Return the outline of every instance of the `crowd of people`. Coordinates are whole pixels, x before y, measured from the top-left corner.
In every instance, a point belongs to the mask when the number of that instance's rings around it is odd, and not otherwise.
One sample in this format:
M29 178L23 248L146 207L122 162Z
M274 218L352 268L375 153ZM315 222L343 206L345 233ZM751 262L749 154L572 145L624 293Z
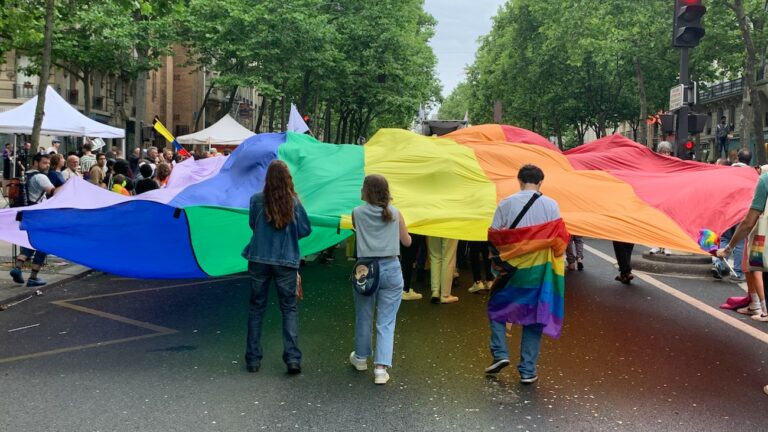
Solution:
M31 143L27 142L15 152L10 144L6 144L3 153L3 172L5 183L17 186L17 190L7 192L10 205L16 207L38 204L55 195L56 191L73 178L77 177L104 189L127 196L138 195L153 190L166 187L174 166L186 157L166 147L161 151L147 141L144 148L136 147L126 159L116 145L105 151L94 152L94 143L86 138L78 151L61 152L61 140L53 139L50 147L41 147L33 155ZM47 256L44 252L22 247L10 272L13 281L34 288L45 285L46 281L38 276ZM192 156L196 159L229 155L229 151L217 152L215 148L207 151L198 151ZM22 269L30 261L30 277L25 281ZM11 184L13 179L19 180Z

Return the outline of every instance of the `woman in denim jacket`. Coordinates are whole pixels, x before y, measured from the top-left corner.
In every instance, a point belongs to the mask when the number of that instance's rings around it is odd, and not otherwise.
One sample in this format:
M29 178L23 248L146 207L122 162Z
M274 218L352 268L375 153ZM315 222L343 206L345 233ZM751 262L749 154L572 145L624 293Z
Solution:
M385 384L389 379L387 368L392 366L394 335L396 316L401 302L404 282L398 256L400 243L407 247L411 245L411 238L407 231L406 224L402 216L396 208L390 204L391 199L386 178L380 175L370 175L365 178L362 189L362 198L367 204L355 208L352 213L352 219L356 234L357 258L379 258L379 288L372 296L366 296L353 292L356 312L355 335L355 350L350 355L350 363L359 371L367 370L367 359L372 353L372 326L375 307L376 311L376 322L377 342L374 360L374 384Z
M286 163L275 159L268 167L263 191L252 195L250 202L249 224L253 232L253 236L241 255L249 261L248 268L251 279L251 291L247 343L245 358L247 370L251 372L258 372L262 358L261 335L262 322L268 301L267 297L271 280L275 281L278 297L283 319L283 337L284 349L283 358L289 374L297 374L301 372L301 352L298 347L297 275L300 262L298 239L308 236L311 232L310 224L306 213L295 192L292 178Z

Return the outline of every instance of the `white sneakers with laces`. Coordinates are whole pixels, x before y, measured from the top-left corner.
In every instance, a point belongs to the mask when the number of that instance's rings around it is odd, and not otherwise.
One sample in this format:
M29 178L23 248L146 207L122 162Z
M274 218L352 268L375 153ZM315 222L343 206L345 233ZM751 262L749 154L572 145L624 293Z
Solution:
M378 385L382 385L387 383L389 381L390 377L386 369L387 368L378 368L378 367L374 369L374 383Z
M469 293L474 293L487 289L484 283L479 281L477 281L473 283L473 284L468 290Z
M356 370L361 371L366 371L367 369L367 358L362 359L356 356L356 354L353 350L350 355L349 358L350 363Z
M412 289L407 290L409 291L403 291L402 300L406 301L413 300L419 300L423 298L421 294L416 292Z

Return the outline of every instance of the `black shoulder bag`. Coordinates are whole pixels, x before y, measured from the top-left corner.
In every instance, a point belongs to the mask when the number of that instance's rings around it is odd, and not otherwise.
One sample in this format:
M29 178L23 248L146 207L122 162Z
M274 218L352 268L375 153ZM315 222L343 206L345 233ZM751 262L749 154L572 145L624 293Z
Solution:
M517 268L502 260L499 252L495 246L491 243L489 243L489 250L492 255L492 264L498 268L502 269L503 273L498 276L494 281L491 288L490 295L492 296L500 289L504 287L515 273ZM515 229L524 216L530 209L537 199L543 195L539 192L536 192L529 200L511 224L508 229Z

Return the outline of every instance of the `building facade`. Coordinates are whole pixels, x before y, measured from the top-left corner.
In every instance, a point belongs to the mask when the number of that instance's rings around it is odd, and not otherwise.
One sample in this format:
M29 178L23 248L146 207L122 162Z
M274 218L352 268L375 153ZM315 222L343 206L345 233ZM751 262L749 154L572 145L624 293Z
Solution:
M144 119L136 119L135 92L135 82L113 74L94 73L89 82L91 105L90 118L126 130L125 146L129 148L135 142L134 127L137 121L142 125L140 141L150 140L151 144L161 147L166 145L165 140L152 130L152 121L156 115L173 134L182 135L194 132L215 123L223 105L229 102L229 97L223 91L214 89L209 95L207 103L203 106L206 90L216 73L201 70L193 65L185 65L188 59L186 49L181 46L176 46L173 55L165 57L162 67L148 73L145 99L146 103ZM6 53L0 68L0 113L15 108L37 95L39 77L25 74L24 69L29 63L29 59L12 51ZM66 100L81 112L85 111L85 84L76 76L61 68L53 67L49 84ZM243 125L252 130L257 109L258 93L252 88L239 88L235 96L230 114ZM78 140L61 136L67 150L76 148ZM12 137L0 135L0 144L11 141ZM41 143L47 145L53 137L41 137Z

